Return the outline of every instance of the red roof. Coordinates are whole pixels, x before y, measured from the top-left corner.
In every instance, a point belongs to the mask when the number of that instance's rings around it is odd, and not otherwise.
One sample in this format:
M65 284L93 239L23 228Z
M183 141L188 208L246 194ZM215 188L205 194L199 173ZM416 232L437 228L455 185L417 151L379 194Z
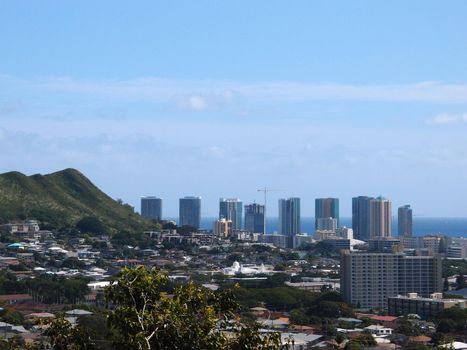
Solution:
M19 301L28 300L32 300L32 296L28 294L8 294L4 295L0 295L0 301Z
M371 315L373 316L369 316L369 318L375 321L388 322L392 322L399 318L395 316L387 316Z

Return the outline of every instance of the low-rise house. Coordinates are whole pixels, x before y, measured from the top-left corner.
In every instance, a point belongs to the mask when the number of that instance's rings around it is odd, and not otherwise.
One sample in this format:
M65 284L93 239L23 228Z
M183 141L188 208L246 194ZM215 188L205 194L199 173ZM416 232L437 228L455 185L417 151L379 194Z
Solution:
M364 328L364 329L377 336L387 336L392 334L393 333L393 329L388 327L386 327L379 325L371 325Z

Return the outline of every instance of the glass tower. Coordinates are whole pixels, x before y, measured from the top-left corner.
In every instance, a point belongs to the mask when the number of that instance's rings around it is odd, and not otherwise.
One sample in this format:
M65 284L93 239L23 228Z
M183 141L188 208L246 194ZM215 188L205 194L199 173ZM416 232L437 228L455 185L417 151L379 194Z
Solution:
M300 215L300 198L279 199L279 232L281 235L292 236L300 234L301 230Z
M161 220L162 218L162 199L160 198L155 197L151 196L146 196L148 197L142 197L141 200L141 216L147 219L156 220Z
M413 230L412 217L412 210L410 206L411 205L405 205L403 206L398 208L398 235L401 236L412 237Z
M232 220L232 228L234 231L243 229L242 228L243 204L241 200L237 198L220 198L219 207L219 219L223 218L227 220Z
M255 204L245 205L245 229L252 233L264 233L264 205Z
M195 197L191 196L193 197L188 197L180 198L179 203L179 218L180 226L190 226L198 229L200 228L201 214L201 197Z

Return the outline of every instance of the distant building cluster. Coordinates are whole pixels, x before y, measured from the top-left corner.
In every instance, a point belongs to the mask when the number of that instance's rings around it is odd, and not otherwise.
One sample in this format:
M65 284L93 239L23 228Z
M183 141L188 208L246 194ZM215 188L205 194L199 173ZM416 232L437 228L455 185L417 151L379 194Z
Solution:
M339 198L315 198L315 228L314 239L321 241L340 249L349 248L370 240L381 239L388 239L392 237L391 203L387 198L361 196L352 198L352 228L340 227ZM278 232L266 237L266 209L264 205L255 203L244 205L240 198L219 198L219 218L213 223L212 230L218 236L226 237L254 235L254 239L264 243L269 243L282 247L294 247L298 244L314 241L312 237L302 237L300 198L296 197L278 199L278 206ZM179 200L179 225L199 229L201 224L201 197L184 197ZM146 218L154 220L163 220L161 197L141 197L141 215ZM398 227L401 237L412 237L412 210L408 204L398 209Z

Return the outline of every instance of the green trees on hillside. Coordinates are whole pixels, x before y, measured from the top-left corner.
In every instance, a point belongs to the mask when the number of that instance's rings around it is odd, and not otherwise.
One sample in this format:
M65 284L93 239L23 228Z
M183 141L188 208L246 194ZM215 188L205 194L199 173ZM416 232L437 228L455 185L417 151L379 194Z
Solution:
M96 217L92 216L86 216L79 220L76 224L76 228L77 228L83 233L90 233L96 235L102 235L106 234L106 229L102 222Z

